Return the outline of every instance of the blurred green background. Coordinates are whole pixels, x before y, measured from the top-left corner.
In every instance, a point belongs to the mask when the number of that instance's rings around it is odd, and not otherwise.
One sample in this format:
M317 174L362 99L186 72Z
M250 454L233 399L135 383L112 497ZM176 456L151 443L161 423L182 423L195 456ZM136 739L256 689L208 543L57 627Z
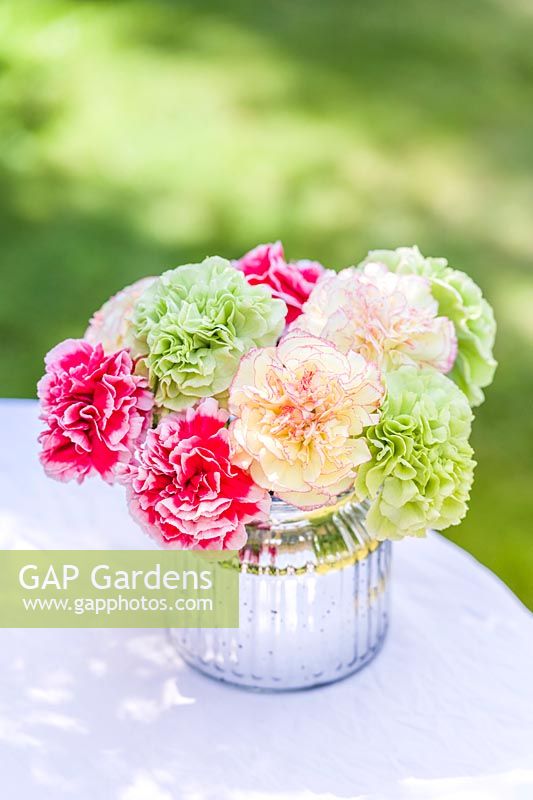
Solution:
M527 0L454 0L439 4L426 1L298 0L256 3L240 1L62 2L6 0L0 5L0 231L2 274L0 297L0 395L33 397L44 353L61 338L82 335L89 315L112 293L141 276L215 253L235 258L257 243L281 238L290 258L310 257L336 268L358 262L369 249L417 243L426 255L443 255L478 281L495 308L499 326L497 353L500 366L486 403L478 412L474 436L479 464L469 517L449 534L505 580L526 604L533 608L533 354L533 5Z

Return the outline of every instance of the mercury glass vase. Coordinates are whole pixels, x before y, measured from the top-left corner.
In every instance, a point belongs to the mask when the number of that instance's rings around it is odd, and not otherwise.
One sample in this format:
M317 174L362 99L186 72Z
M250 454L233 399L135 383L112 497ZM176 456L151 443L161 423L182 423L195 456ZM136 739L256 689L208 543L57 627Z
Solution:
M289 690L307 688L343 679L368 664L380 650L388 627L391 543L372 540L365 528L366 508L349 497L340 499L334 506L307 513L274 499L268 524L248 526L248 542L240 553L240 624L238 629L172 629L169 633L179 653L189 664L213 678L255 690Z

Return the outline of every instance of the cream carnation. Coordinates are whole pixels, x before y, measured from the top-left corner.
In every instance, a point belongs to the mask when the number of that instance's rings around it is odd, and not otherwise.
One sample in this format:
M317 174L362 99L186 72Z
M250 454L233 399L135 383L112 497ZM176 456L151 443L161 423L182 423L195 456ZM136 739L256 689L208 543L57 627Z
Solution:
M398 275L389 271L384 264L368 263L363 269L349 268L337 274L329 274L318 282L304 308L304 312L297 322L299 328L332 341L342 352L355 351L387 371L403 365L430 366L445 374L452 368L458 348L453 325L446 317L438 316L438 304L432 296L429 282L425 278L415 275Z
M284 338L277 347L255 349L242 359L239 369L230 389L229 409L236 418L230 427L235 463L249 470L253 479L259 486L274 491L278 497L301 508L317 507L332 501L337 495L353 486L358 466L369 458L369 450L362 434L365 427L377 421L383 390L378 369L356 353L343 354L331 343L296 330Z
M143 293L156 279L155 277L146 277L125 288L112 297L94 314L84 335L84 339L93 345L102 344L105 353L109 354L128 346L127 339L132 321L133 310L136 303Z
M493 355L496 331L496 324L492 308L483 296L481 290L470 276L459 270L450 268L446 259L423 256L417 246L399 248L393 251L387 250L371 251L363 263L380 263L402 276L413 275L423 276L429 282L432 294L438 304L439 313L446 316L454 325L458 346L458 353L450 375L467 397L472 407L480 405L484 399L483 389L492 383L497 363Z

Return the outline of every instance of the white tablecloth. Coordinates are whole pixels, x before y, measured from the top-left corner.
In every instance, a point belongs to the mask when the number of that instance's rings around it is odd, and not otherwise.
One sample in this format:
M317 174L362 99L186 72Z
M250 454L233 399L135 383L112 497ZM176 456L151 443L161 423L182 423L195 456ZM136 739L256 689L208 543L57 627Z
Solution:
M0 630L0 797L10 800L267 800L329 800L339 798L434 800L465 798L496 800L533 798L533 618L499 580L460 549L434 534L426 540L406 541L394 547L392 623L386 646L372 665L342 683L312 691L275 696L254 694L215 683L185 666L168 646L163 630ZM147 547L146 540L127 515L122 491L95 480L80 486L58 484L44 477L36 459L37 409L32 401L3 401L0 406L0 547L93 548ZM487 536L505 534L487 530Z

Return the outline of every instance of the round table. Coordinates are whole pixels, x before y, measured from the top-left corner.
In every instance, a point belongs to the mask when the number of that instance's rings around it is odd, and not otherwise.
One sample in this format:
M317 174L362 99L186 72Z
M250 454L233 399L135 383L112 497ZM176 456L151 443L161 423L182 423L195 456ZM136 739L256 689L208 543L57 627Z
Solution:
M382 653L368 668L343 682L316 690L278 695L249 693L214 682L186 667L173 652L163 630L61 630L5 629L0 631L0 795L8 800L275 800L330 800L334 798L434 800L469 798L484 800L533 797L533 617L496 577L459 548L434 533L425 540L407 540L394 546L391 628ZM56 483L44 476L37 459L38 410L35 401L0 401L0 544L2 548L88 549L149 548L150 543L128 516L122 489L91 480L82 485Z

